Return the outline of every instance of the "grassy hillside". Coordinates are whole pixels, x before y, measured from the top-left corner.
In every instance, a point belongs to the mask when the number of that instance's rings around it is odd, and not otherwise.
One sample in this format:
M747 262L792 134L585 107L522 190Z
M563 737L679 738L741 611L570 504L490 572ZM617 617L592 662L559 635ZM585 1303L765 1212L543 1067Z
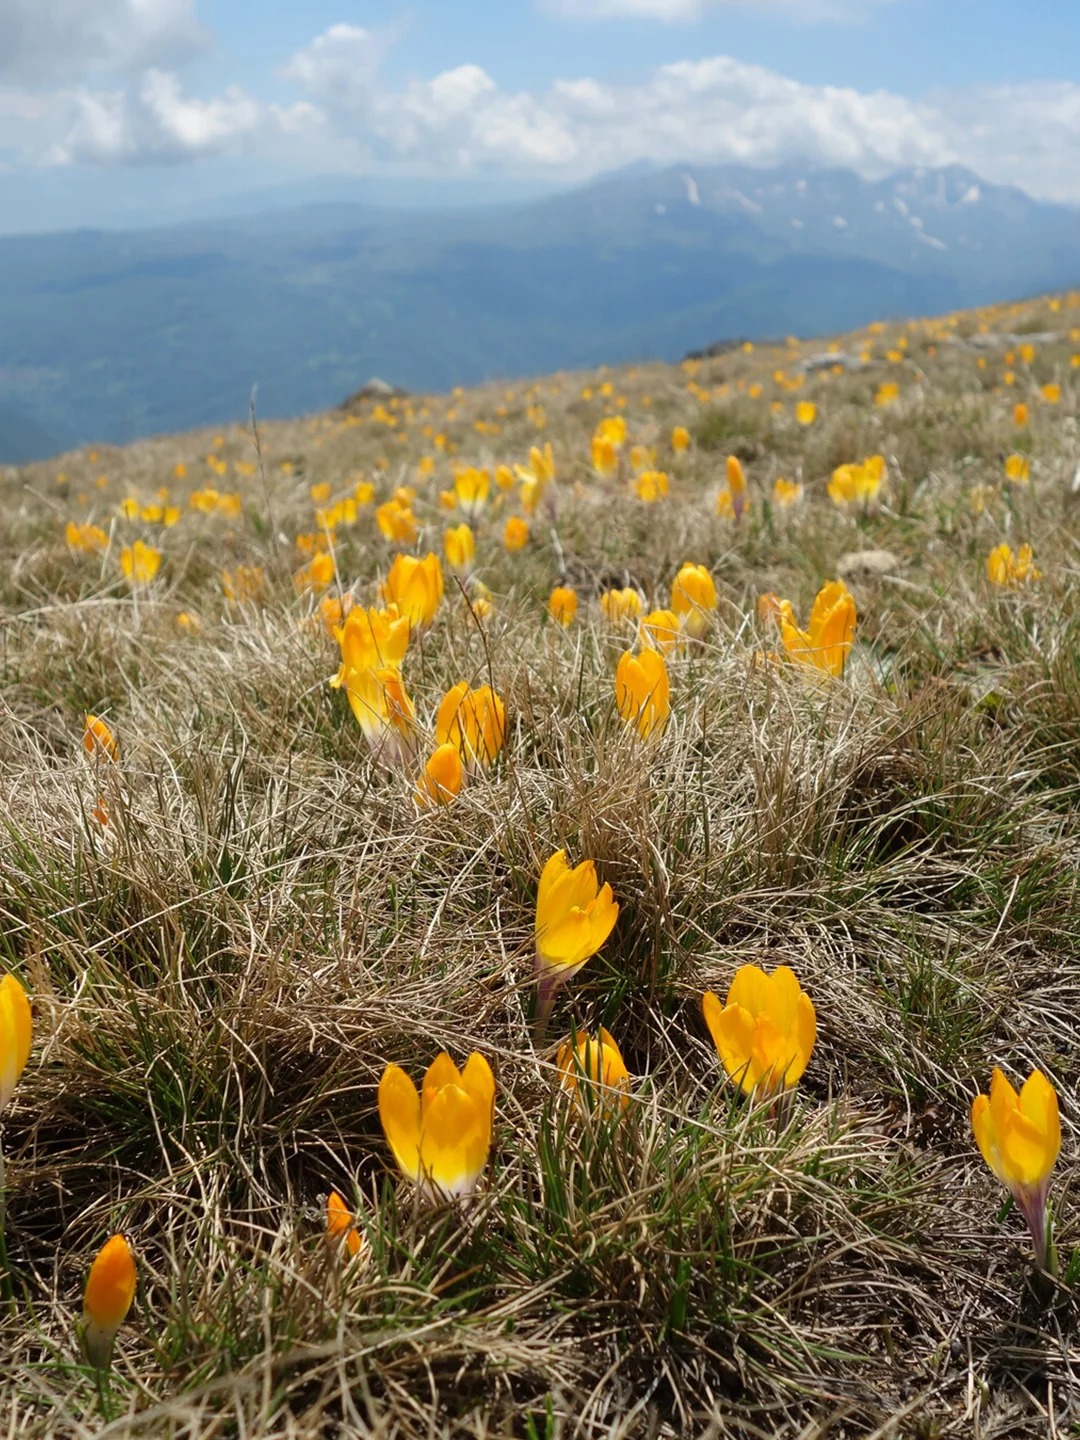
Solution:
M355 407L288 423L189 434L3 471L3 963L33 999L33 1045L0 1127L6 1166L6 1276L0 1318L0 1412L19 1437L631 1436L1042 1437L1077 1427L1076 1095L1080 1069L1080 570L1077 417L1080 295L842 336L834 363L808 368L809 346L742 351L698 364L601 371ZM334 608L377 606L396 553L440 554L476 475L486 468L491 494L471 515L476 571L455 579L399 664L416 718L373 749L339 687ZM443 1047L457 1064L479 1051L496 1079L492 1147L472 1198L445 1204L400 1175L379 1119L379 1080L393 1063L417 1081ZM1038 1066L1058 1092L1063 1140L1051 1183L1058 1274L1037 1274L1025 1225L975 1147L969 1112L997 1064L1016 1085ZM796 1087L746 1096L702 1014L744 965L791 968L816 1011L816 1043ZM534 1023L537 888L545 864L560 847L609 885L620 910L613 931L557 993L547 1030ZM650 610L668 608L683 564L704 566L717 592L667 626L670 715L646 740L615 703L619 657L648 647L604 593L625 586ZM416 803L442 697L459 681L492 686L505 704L505 746L445 805ZM90 1261L112 1233L124 1232L137 1262L137 1296L101 1382L81 1358L75 1329ZM559 1042L605 1026L629 1072L625 1097L576 1102L559 1076ZM851 653L833 635L830 674L790 627L839 576L858 611ZM359 1256L325 1244L328 1192L357 1217ZM121 557L139 539L162 557L147 584L125 581ZM550 441L556 474L549 486L505 471ZM565 627L548 612L557 585L577 596ZM111 727L95 746L83 747L88 712ZM384 538L395 493L404 542ZM529 527L522 548L506 548L507 521ZM376 694L398 683L386 652Z

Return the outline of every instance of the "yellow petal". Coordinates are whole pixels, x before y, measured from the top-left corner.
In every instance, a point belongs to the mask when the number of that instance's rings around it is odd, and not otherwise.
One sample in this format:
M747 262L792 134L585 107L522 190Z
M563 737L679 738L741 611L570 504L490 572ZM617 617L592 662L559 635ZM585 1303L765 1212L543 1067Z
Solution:
M136 1273L134 1259L126 1239L120 1234L112 1236L97 1254L88 1274L83 1303L83 1338L88 1357L97 1368L104 1368L108 1365L115 1335L128 1314L136 1290Z
M421 1107L420 1098L413 1081L399 1066L391 1064L386 1066L380 1081L378 1093L378 1105L381 1124L387 1141L402 1172L410 1179L417 1180L420 1176L420 1127Z
M450 1197L467 1195L474 1189L486 1162L491 1140L491 1118L483 1113L472 1097L460 1086L452 1084L442 1088L425 1111L421 1141L421 1165L423 1178L443 1195Z
M0 1112L8 1104L29 1057L32 1040L32 1017L30 1004L25 991L15 976L7 974L0 981Z

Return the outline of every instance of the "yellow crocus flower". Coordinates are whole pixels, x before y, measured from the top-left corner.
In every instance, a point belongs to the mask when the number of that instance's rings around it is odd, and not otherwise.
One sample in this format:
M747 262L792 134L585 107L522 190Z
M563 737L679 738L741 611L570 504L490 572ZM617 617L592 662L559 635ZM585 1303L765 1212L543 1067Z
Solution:
M770 975L754 964L740 966L730 985L725 1006L711 990L703 996L703 1014L726 1073L747 1094L757 1090L766 1095L795 1086L807 1067L816 1039L816 1018L813 1005L790 968L781 964Z
M467 1197L474 1192L486 1165L492 1141L495 1083L488 1061L478 1052L473 1052L460 1072L447 1053L442 1051L428 1068L420 1091L402 1068L392 1063L385 1068L378 1088L378 1106L382 1129L399 1168L431 1200Z
M857 619L854 599L842 581L838 580L824 586L816 596L806 632L798 628L789 602L781 601L778 615L782 640L789 659L836 676L842 675L845 663L852 647Z
M696 639L700 639L707 629L710 616L717 606L718 600L715 582L705 566L687 562L680 568L672 587L670 608L678 615L685 632Z
M350 1260L362 1255L367 1258L367 1241L357 1227L355 1215L351 1212L338 1192L332 1190L327 1198L326 1213L326 1241L334 1255L345 1250Z
M471 689L466 681L461 681L447 692L440 704L436 719L436 741L439 746L450 744L456 747L463 761L476 764L486 769L500 753L505 742L506 730L505 706L499 696L488 684Z
M1055 1089L1038 1069L1033 1070L1018 1094L1001 1070L994 1068L989 1095L979 1094L972 1104L971 1118L975 1139L988 1166L1011 1194L1029 1224L1039 1265L1046 1268L1050 1246L1046 1210L1050 1174L1060 1153L1061 1137L1058 1103Z
M643 604L639 591L631 587L620 589L609 589L600 594L600 606L605 619L611 624L619 624L628 620L634 620L642 614Z
M628 651L623 653L618 663L615 682L616 703L620 715L626 723L635 727L643 740L662 732L670 713L669 680L664 659L657 649L647 648L638 655Z
M89 1362L99 1371L109 1368L116 1335L127 1316L136 1291L136 1270L133 1256L127 1241L123 1235L118 1234L111 1237L97 1254L91 1266L85 1287L82 1320L82 1343Z
M464 781L464 769L458 744L447 742L437 746L425 765L416 787L416 802L422 807L448 805L461 791Z
M625 1109L629 1101L630 1076L618 1046L610 1032L603 1028L595 1039L584 1033L574 1034L560 1045L555 1059L562 1089L570 1094L578 1104L587 1106L597 1099L603 1109L615 1107Z
M0 981L0 1113L10 1101L28 1060L32 1042L32 1012L26 992L14 975L6 974Z
M586 859L571 869L563 849L552 855L544 866L538 886L535 922L535 938L538 975L537 1023L542 1029L550 1012L558 988L573 976L605 943L614 927L620 910L609 884L599 885L594 861Z
M160 567L162 556L160 551L137 539L133 545L123 547L120 557L121 572L132 588L149 585L156 576Z
M395 558L387 577L381 587L382 599L396 607L415 629L421 629L431 623L443 599L444 581L440 559L432 552L422 560L400 552Z

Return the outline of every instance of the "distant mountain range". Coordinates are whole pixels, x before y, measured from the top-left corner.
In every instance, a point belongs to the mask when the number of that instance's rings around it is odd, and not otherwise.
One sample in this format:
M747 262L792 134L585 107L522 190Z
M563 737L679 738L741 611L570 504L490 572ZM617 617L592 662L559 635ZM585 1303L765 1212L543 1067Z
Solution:
M415 391L651 356L670 359L722 337L831 333L890 316L936 312L1080 284L1080 212L987 183L963 168L904 171L874 182L843 170L687 166L662 169L636 167L570 192L514 205L418 212L351 203L303 204L195 224L127 232L84 231L0 238L0 460L16 461L89 441L115 441L241 418L257 383L261 414L285 416L328 406L374 374Z

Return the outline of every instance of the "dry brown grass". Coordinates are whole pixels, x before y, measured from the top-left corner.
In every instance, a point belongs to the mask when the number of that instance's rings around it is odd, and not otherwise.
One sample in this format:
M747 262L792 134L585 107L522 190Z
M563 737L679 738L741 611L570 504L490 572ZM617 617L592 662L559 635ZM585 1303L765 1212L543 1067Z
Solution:
M1075 1200L1080 970L1080 555L1072 481L1080 457L1070 365L1080 307L1040 302L943 326L917 324L840 342L875 354L864 371L806 381L821 413L809 431L770 411L773 372L821 346L718 358L694 374L655 365L417 401L390 428L366 412L260 427L264 473L235 475L256 459L250 433L179 436L9 473L0 530L4 698L2 958L34 995L35 1050L3 1125L13 1300L1 1316L0 1435L272 1439L369 1436L1037 1437L1078 1433L1076 1302L1067 1284L1036 1294L1022 1229L973 1148L967 1112L997 1062L1015 1076L1039 1064L1059 1088L1066 1138L1053 1185L1063 1263L1080 1247ZM449 461L418 483L415 466L442 430L471 462L522 461L537 436L526 406L542 402L560 473L557 535L538 521L528 550L509 556L498 541L512 498L477 527L479 572L496 599L482 631L452 585L436 624L406 659L405 677L425 725L449 684L493 678L510 715L507 755L445 811L417 812L409 778L374 763L340 693L327 688L337 652L291 584L294 534L313 529L310 485L418 484L422 551L440 548ZM555 847L595 859L623 907L616 933L558 1003L554 1030L606 1023L635 1077L624 1119L573 1121L555 1094L551 1047L535 1047L528 1024L535 880ZM377 1079L389 1060L417 1074L440 1047L483 1050L498 1072L496 1141L485 1190L471 1211L422 1210L395 1176L374 1108ZM699 1007L744 961L792 964L818 1008L819 1044L794 1104L781 1119L741 1102L721 1077ZM672 666L673 719L660 743L643 748L618 722L611 679L629 634L604 626L595 597L607 584L637 583L658 606L685 559L709 565L722 599L706 643ZM754 616L761 591L789 595L800 615L850 552L877 548L897 557L891 574L852 573L860 636L845 679L828 685L753 659L772 640ZM119 1342L107 1423L72 1329L92 1253L121 1227L139 1255L139 1300ZM112 518L122 497L212 484L244 494L237 520L190 514L160 536L166 563L152 590L131 597L118 578L117 546L150 528ZM634 440L657 444L673 494L649 508L588 469L588 435L622 396ZM322 1203L333 1186L361 1211L374 1256L366 1272L345 1282L321 1245ZM875 515L843 516L824 495L831 468L879 450L890 458L890 497ZM336 538L339 576L370 604L391 555L368 512ZM979 328L1019 333L1035 324L1060 336L1003 388L1004 356L950 338ZM1032 542L1043 579L1012 594L988 586L985 556L1001 539ZM754 505L740 528L713 516L729 452L745 457ZM121 763L102 780L80 752L85 711L105 715L122 743ZM242 562L265 567L265 604L226 604L219 573ZM112 531L105 557L71 557L62 526L92 516ZM579 620L567 633L545 621L546 594L564 577L579 589ZM806 503L787 517L766 504L776 474L805 481ZM1008 492L1001 464L1014 447L1035 456L1031 489ZM667 439L674 423L690 426L696 448L673 461ZM896 377L900 405L874 408L876 384ZM1061 406L1039 403L1038 383L1065 380ZM104 834L89 813L103 789L112 818ZM1032 402L1030 432L1012 426L1015 399ZM903 331L910 345L901 365L880 358ZM994 487L981 515L968 499L974 485ZM179 611L200 616L200 635L177 629Z

